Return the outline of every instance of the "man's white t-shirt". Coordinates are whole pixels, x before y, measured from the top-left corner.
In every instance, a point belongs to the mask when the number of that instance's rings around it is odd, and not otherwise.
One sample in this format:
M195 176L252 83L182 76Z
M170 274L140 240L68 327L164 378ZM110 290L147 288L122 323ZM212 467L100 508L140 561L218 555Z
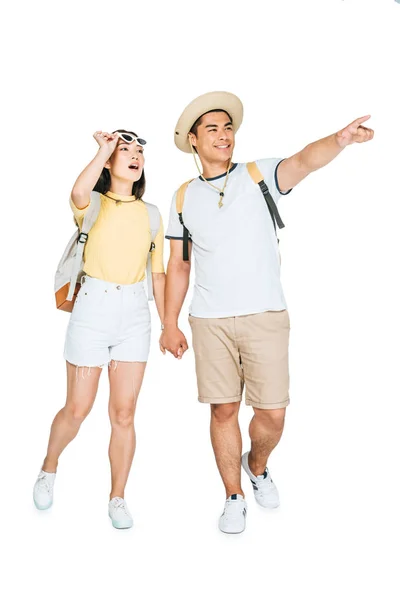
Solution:
M287 309L280 279L280 258L276 234L268 207L259 186L252 180L245 163L236 163L231 169L224 195L222 209L218 205L220 198L219 193L199 177L192 181L186 190L182 216L191 238L195 272L194 293L189 313L196 318L216 318L238 316ZM283 159L271 158L256 161L272 196L277 205L281 195L276 176L277 167ZM176 192L172 200L169 223L166 234L166 239L183 239L183 228L176 209ZM223 187L225 174L208 180L219 188Z

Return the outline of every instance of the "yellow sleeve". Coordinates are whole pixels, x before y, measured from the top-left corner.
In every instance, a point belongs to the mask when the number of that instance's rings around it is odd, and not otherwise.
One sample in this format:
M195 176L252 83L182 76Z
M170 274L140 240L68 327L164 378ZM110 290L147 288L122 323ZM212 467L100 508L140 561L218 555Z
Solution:
M165 273L163 256L164 244L164 228L162 219L160 216L160 227L154 241L155 245L155 249L152 254L152 273Z
M89 203L86 207L82 209L78 209L73 202L71 196L69 200L69 201L72 211L80 229L82 228L83 220L87 210L90 204L90 201Z

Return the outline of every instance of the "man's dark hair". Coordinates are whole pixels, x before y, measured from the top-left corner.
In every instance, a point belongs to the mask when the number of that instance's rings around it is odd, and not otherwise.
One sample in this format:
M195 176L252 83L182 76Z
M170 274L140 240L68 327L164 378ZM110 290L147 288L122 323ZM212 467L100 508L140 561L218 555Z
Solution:
M190 133L192 133L197 137L198 128L201 123L203 116L210 113L217 112L222 112L228 115L228 116L231 122L232 120L231 116L226 111L222 109L214 109L202 114L195 122L190 130Z
M102 172L93 190L105 195L110 189L111 185L111 178L110 173L108 168L103 168ZM137 199L141 199L144 194L146 185L144 169L141 176L139 180L133 183L132 189L132 193ZM113 133L128 133L134 136L134 137L138 137L134 132L121 129L113 131Z

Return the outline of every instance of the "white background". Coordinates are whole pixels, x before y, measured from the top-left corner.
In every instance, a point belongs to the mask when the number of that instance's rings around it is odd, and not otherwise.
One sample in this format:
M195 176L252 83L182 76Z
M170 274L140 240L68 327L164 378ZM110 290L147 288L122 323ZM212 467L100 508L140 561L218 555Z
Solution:
M162 597L181 599L255 598L320 600L366 598L398 599L399 479L399 293L398 289L399 153L398 91L400 6L393 0L295 0L231 2L114 2L14 2L3 9L2 38L2 259L1 495L2 595L8 599L54 597L61 599L132 597L144 600ZM197 403L193 350L180 362L157 351L158 325L154 305L152 350L137 413L138 446L126 495L136 523L131 531L114 531L106 514L109 490L107 388L105 372L94 409L60 462L53 508L47 513L36 512L30 495L45 452L50 424L65 399L65 367L62 356L67 315L54 309L53 276L59 257L74 228L67 200L75 178L96 152L93 131L129 128L146 138L147 201L157 203L166 222L173 190L196 173L191 157L178 152L173 143L174 126L181 111L196 95L214 90L229 90L240 96L245 106L244 123L237 137L236 161L287 155L369 113L376 133L373 142L348 148L333 163L306 179L280 205L286 228L281 234L282 278L291 316L291 400L284 437L270 460L270 469L281 493L281 509L269 513L256 506L248 480L243 480L249 506L247 529L241 536L223 536L216 527L225 496L214 462L208 433L209 409ZM241 407L245 450L251 408ZM182 329L189 335L186 304L182 316Z

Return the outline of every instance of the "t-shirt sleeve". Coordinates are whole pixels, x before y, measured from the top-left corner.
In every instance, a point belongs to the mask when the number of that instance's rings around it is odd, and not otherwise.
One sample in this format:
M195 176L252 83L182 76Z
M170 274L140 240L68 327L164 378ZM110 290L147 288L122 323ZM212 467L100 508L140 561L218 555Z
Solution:
M73 202L71 196L69 200L69 201L72 211L80 229L82 228L83 220L86 213L89 207L90 203L85 207L82 209L77 208Z
M154 241L155 247L154 251L151 256L152 270L153 273L165 273L163 256L164 254L164 230L163 221L160 216L160 226L157 234Z
M176 200L177 192L175 192L173 196L171 206L168 225L165 238L172 239L183 240L183 227L180 222L178 214L176 208Z
M280 197L288 194L292 191L291 189L284 193L280 190L277 177L277 171L279 164L285 159L281 158L269 158L265 159L257 160L256 163L264 177L264 179L275 202L278 203Z

